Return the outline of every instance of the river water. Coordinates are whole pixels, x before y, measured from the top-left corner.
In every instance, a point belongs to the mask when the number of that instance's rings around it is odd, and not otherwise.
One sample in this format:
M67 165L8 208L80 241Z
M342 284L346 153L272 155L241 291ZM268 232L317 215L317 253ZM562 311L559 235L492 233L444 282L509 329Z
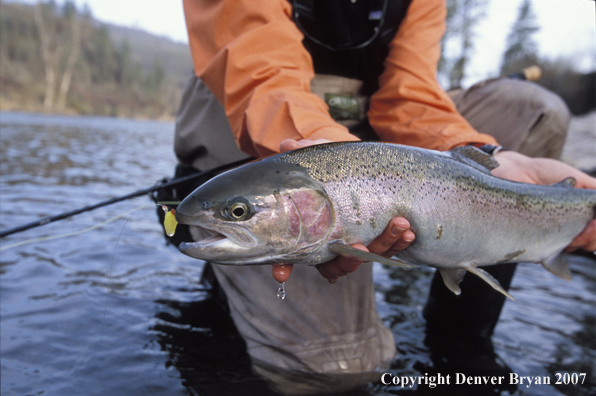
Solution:
M143 196L1 239L0 258L1 336L1 395L274 395L264 380L252 372L244 343L226 313L212 298L209 288L199 283L204 263L182 255L172 246L166 244L151 201ZM506 303L491 344L477 349L453 345L451 353L440 354L424 342L424 322L421 316L433 271L425 268L406 272L378 265L374 267L377 303L381 317L394 333L399 354L389 372L394 376L413 376L418 378L458 371L458 364L478 365L489 376L506 375L505 385L479 388L467 385L403 388L399 385L370 384L353 391L351 395L437 394L592 395L596 393L596 261L592 256L568 256L574 280L566 283L533 264L519 265L511 291L517 301ZM174 123L90 117L69 117L0 112L1 159L0 198L0 229L5 229L144 188L171 174L176 163L171 148ZM82 234L7 248L14 243L79 231L120 215L121 219ZM550 380L550 384L510 385L510 373ZM276 298L277 285L272 279L271 298Z

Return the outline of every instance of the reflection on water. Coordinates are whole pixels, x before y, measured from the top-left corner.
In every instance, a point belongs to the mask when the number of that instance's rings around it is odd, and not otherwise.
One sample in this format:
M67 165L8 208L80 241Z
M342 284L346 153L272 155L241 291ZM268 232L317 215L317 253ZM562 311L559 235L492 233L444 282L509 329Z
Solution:
M183 385L198 395L276 395L269 388L265 381L252 372L250 359L246 351L246 345L234 326L228 313L216 302L211 298L206 298L193 302L168 301L164 300L159 301L163 310L156 315L158 321L153 329L158 334L157 339L163 350L168 352L169 356L166 366L175 367L180 374Z
M145 204L133 215L85 234L18 247L0 252L1 342L1 395L43 394L48 395L273 395L266 382L253 372L244 344L224 308L213 299L210 290L200 283L203 264L180 254L171 246L166 246L149 198L141 197L2 239L0 245L83 229ZM389 370L392 376L428 377L460 372L470 375L506 376L510 373L551 378L551 385L511 385L475 387L466 385L402 387L398 385L371 384L352 391L350 395L445 394L589 395L596 393L596 262L592 257L570 256L573 281L566 283L533 264L519 265L511 291L517 301L506 303L492 343L426 337L422 311L434 270L425 268L407 271L379 266L374 267L378 309L387 326L393 330L399 354ZM0 113L0 229L5 229L149 186L173 171L175 160L171 151L173 124L90 117L65 117ZM587 373L583 384L553 385L560 373Z

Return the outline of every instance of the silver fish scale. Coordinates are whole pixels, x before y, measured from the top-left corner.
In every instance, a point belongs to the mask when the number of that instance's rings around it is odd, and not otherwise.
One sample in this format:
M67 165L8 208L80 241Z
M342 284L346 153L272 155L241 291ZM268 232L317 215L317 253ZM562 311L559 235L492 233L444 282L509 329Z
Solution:
M385 146L356 144L352 146L340 143L327 145L322 149L315 145L311 151L307 149L290 153L284 159L289 162L299 164L305 168L311 177L322 183L333 202L337 215L341 219L345 234L351 237L345 242L352 243L359 242L363 243L368 242L381 232L396 212L408 211L399 202L409 202L406 196L408 189L402 188L403 180L401 174L409 174L409 170L414 170L415 152L409 158L399 157L397 152L387 150ZM317 161L312 161L315 154Z
M345 242L350 243L360 242L366 244L379 235L392 218L398 215L408 218L416 237L415 242L398 257L414 263L431 263L435 266L458 267L463 262L482 265L512 260L539 261L563 249L593 217L596 203L596 192L565 187L538 186L512 182L500 179L452 158L451 154L383 143L337 143L321 146L314 146L277 157L279 161L298 164L306 169L310 176L322 184L330 197L344 228Z

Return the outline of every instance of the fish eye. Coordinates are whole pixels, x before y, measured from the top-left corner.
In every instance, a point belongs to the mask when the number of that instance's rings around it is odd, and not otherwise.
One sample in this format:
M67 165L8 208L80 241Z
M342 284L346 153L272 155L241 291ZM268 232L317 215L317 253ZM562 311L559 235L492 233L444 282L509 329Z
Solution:
M237 202L237 203L232 204L229 210L230 215L235 219L239 220L243 220L246 216L248 214L248 210L247 205L241 202Z
M226 206L225 213L230 220L241 221L249 219L254 213L246 200L240 197L233 200Z

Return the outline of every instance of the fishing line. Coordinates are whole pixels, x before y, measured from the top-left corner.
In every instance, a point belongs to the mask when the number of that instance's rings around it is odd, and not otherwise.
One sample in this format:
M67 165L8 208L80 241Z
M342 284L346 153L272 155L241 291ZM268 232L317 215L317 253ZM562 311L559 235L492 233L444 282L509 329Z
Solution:
M105 302L103 315L101 329L100 338L99 342L101 342L103 335L106 314L109 296L111 292L111 277L116 251L125 228L134 214L141 209L146 208L144 207L155 206L152 204L145 204L147 205L142 205L134 209L130 215L127 219L118 236L111 259L109 271L108 276L108 291L106 295L106 299ZM126 213L130 213L130 211Z
M81 230L63 234L59 235L49 236L36 238L23 241L3 246L0 247L0 251L6 250L12 248L37 242L39 242L63 238L82 234L93 230L101 227L115 221L132 213L131 216L137 211L145 207L153 206L158 205L171 205L176 204L172 202L162 203L161 202L157 204L145 204L121 214L103 222Z
M136 212L142 209L155 206L157 204L144 204L97 225L74 233L66 234L57 237L61 237L80 234L109 223L126 216L129 215L119 234L111 257L109 270L108 273L108 283L101 323L100 337L96 344L100 345L103 340L108 303L112 288L111 283L113 266L117 249L125 228ZM89 361L93 358L98 348L94 348L90 354L84 356L74 365L70 371L69 376L83 363L83 360ZM37 239L43 239L42 237ZM93 348L90 345L89 348Z
M70 217L84 212L89 211L118 202L154 192L163 189L171 187L203 177L213 177L218 174L246 163L254 159L252 158L247 158L242 160L227 164L208 170L183 177L167 182L162 183L122 196L114 198L91 205L87 206L71 211L48 217L7 230L0 231L0 238L16 233Z

